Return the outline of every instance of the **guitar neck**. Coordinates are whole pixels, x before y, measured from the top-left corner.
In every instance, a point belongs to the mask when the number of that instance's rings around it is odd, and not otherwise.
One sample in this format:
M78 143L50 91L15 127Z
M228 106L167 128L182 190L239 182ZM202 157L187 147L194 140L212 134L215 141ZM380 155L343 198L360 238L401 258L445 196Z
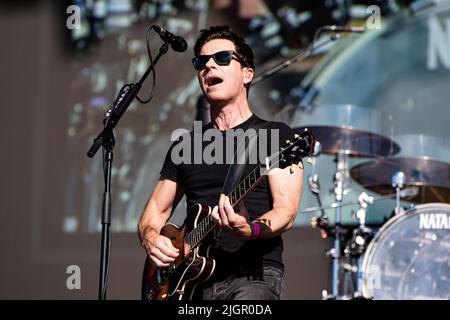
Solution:
M259 183L267 170L261 166L257 166L253 171L242 180L238 186L231 191L228 195L232 207L235 207L241 199ZM189 244L191 248L195 248L209 232L211 232L216 226L215 222L212 219L210 214L198 223L198 224L185 238L185 242Z
M234 207L244 198L246 194L254 188L260 181L264 175L266 171L265 167L260 166L256 166L256 168L240 182L238 186L231 191L228 195L232 207Z
M266 166L258 165L240 182L238 186L233 189L228 195L232 207L235 207L244 197L251 190L259 183L264 175L273 168L278 167L284 168L299 161L304 157L310 155L314 149L315 139L310 129L305 129L304 132L299 135L294 135L293 141L287 140L285 145L281 147L278 152L266 158ZM191 248L195 248L206 235L216 227L216 225L209 214L185 237L185 243L189 244Z

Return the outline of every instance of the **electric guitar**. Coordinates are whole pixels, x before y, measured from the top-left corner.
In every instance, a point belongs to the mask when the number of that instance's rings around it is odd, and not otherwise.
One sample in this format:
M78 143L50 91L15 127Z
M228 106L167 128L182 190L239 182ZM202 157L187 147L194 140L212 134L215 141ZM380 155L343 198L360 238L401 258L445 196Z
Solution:
M212 232L217 226L210 216L212 208L197 203L189 209L187 217L182 226L179 226L169 223L164 226L160 233L170 239L175 247L180 249L180 254L167 268L157 268L147 257L144 268L142 283L142 300L191 300L198 284L207 280L211 277L215 269L216 261L210 257L209 253L214 232ZM315 139L310 129L306 129L301 135L296 134L292 141L287 140L278 152L266 158L266 164L258 166L228 195L232 207L236 206L241 199L260 182L263 177L272 169L276 167L283 168L293 165L312 153L314 149Z

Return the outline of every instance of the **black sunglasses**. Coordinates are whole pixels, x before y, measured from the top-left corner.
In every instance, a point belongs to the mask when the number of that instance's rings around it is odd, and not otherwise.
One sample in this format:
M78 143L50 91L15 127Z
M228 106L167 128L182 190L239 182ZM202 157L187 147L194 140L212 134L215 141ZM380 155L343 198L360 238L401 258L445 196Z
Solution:
M245 61L239 54L232 50L223 50L225 51L220 51L210 55L202 55L194 57L192 60L193 65L195 70L199 71L202 70L210 59L212 57L217 65L226 66L230 64L232 59L234 58L242 64L243 66L248 67Z

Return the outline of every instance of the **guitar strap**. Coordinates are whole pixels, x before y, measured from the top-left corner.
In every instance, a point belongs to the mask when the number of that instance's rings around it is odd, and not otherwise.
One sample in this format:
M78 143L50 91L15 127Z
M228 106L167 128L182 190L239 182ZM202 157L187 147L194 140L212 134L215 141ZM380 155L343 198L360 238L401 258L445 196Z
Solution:
M228 172L223 185L222 192L223 194L228 195L240 182L242 178L242 174L249 163L249 155L253 152L258 152L257 148L258 146L257 142L258 138L259 130L267 128L271 122L267 121L259 121L251 125L245 130L254 129L256 133L255 135L251 135L249 139L241 139L237 147L233 158L233 162L229 166ZM219 238L222 231L221 227L216 234L215 239Z
M256 130L256 135L252 135L249 139L242 139L237 147L236 151L233 158L233 162L229 166L228 172L222 189L222 193L228 195L240 182L242 178L243 173L248 164L248 158L251 152L257 152L257 141L259 130L262 129L267 128L270 123L265 121L263 122L258 122L250 126L247 130L252 129Z

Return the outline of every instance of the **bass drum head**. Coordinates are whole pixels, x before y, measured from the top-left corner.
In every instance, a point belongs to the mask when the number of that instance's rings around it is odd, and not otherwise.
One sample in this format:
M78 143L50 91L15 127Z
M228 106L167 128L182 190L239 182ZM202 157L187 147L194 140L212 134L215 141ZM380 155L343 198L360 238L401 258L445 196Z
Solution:
M363 293L366 298L381 299L385 300L390 299L450 299L450 204L431 203L416 206L416 207L392 218L382 227L367 248L362 264L364 279L362 287Z

